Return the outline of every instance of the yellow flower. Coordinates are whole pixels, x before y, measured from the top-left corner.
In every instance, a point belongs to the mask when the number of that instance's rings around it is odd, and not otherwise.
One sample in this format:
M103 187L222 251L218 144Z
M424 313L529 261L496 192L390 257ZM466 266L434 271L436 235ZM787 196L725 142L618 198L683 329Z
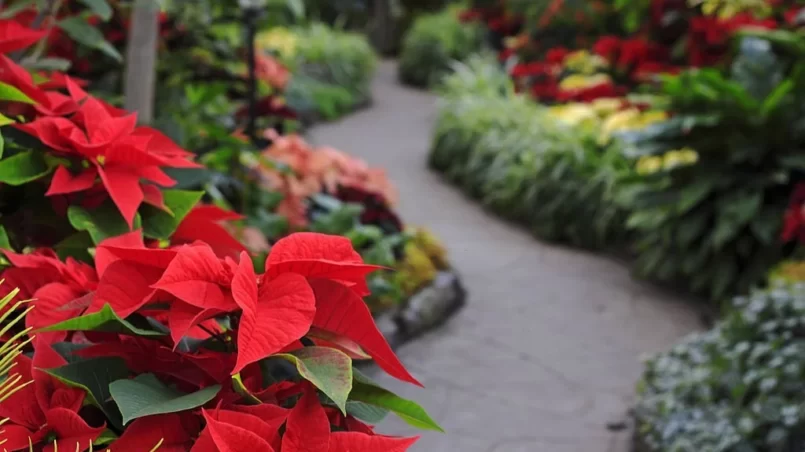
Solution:
M259 33L256 38L256 45L259 49L266 50L273 50L278 52L283 56L291 56L295 54L298 42L298 37L291 31L285 28L277 27L264 32Z
M772 282L793 283L798 283L805 282L805 262L801 261L784 261L770 272L769 278Z
M598 122L598 117L595 111L590 105L582 103L569 103L567 104L551 107L548 110L550 116L560 121L572 126L578 125L584 122Z
M591 102L590 105L597 115L603 118L608 116L618 111L623 105L623 100L619 98L600 98Z
M639 122L639 128L643 128L656 123L664 121L668 119L668 114L663 111L649 111L641 114Z
M663 168L667 170L683 166L695 164L698 160L698 153L694 150L688 147L686 147L681 149L668 151L663 156Z
M611 78L606 74L598 74L590 75L574 74L565 78L561 81L559 86L561 90L568 91L576 90L611 82Z
M642 156L638 161L636 165L636 169L638 174L645 175L652 174L662 169L663 165L663 158L658 156Z
M633 128L640 118L640 110L636 108L631 108L622 110L611 115L604 120L598 140L599 145L607 145L615 132L626 130Z
M608 67L608 62L603 58L597 55L594 55L585 50L580 50L568 54L563 62L564 68L574 72L578 72L584 74L592 74L601 69L604 69Z
M518 49L522 47L529 42L529 36L526 34L521 34L521 35L510 37L506 37L504 40L504 46L509 49Z

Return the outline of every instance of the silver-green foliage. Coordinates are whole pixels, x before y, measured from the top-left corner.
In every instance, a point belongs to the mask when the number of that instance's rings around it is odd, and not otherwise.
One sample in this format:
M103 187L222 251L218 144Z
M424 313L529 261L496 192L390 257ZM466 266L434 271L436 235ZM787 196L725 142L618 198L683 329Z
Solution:
M500 214L529 226L536 235L545 239L563 241L586 247L603 247L617 245L624 237L623 219L626 214L611 201L615 180L620 172L628 170L628 162L614 149L602 149L595 144L592 135L582 130L568 128L550 116L547 110L526 97L516 94L510 80L493 58L478 56L454 65L454 72L445 78L438 89L441 95L438 115L429 162L433 168L446 174L451 181L462 186L466 192Z
M805 451L805 285L777 287L734 300L735 309L711 330L690 336L669 351L659 354L647 362L645 373L639 387L639 401L636 409L641 440L649 450L661 452L745 452Z

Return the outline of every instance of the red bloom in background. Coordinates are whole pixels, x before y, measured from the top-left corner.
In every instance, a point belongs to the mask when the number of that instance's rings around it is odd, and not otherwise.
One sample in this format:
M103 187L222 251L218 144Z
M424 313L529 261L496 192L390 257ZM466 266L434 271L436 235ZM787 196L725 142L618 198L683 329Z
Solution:
M577 101L578 102L591 102L597 99L604 98L619 97L626 93L626 89L625 88L617 86L610 82L606 83L601 83L593 86L575 90L567 91L559 91L556 97L558 101L563 102Z
M798 183L795 187L790 200L788 209L785 214L781 237L784 243L790 242L795 240L801 243L805 243L805 183Z
M13 20L0 20L0 54L6 54L26 48L43 38L47 35L47 31L43 30L36 30L30 29Z
M803 18L802 20L803 11L805 11L805 7L797 6L788 9L784 14L784 18L787 24L791 26L799 26L803 25Z
M554 47L549 50L546 54L545 61L550 64L554 65L558 65L562 64L567 56L570 52L567 48L563 47Z
M150 200L159 203L153 188L149 188L145 181L165 187L174 185L175 181L166 175L161 168L194 166L186 158L190 155L180 149L163 135L152 129L135 130L136 115L116 116L116 109L88 96L71 119L59 117L41 117L29 123L15 125L19 129L36 137L57 154L83 162L82 168L76 171L63 166L58 167L53 177L47 195L69 194L93 189L98 178L130 227L141 203L146 200L146 194L150 194Z
M715 65L722 61L728 50L729 42L733 34L745 28L753 28L774 29L778 26L775 21L771 19L761 20L753 18L750 14L743 13L727 19L720 19L715 17L703 16L695 17L690 20L690 34L688 42L689 62L692 66L698 67Z
M603 36L593 45L592 49L594 53L606 59L611 63L615 62L620 51L621 47L621 39L614 36Z

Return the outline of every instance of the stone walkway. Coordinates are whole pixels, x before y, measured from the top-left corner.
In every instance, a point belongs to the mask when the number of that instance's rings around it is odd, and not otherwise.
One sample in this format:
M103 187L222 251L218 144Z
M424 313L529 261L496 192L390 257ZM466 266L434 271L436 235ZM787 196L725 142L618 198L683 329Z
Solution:
M380 68L374 87L375 105L338 123L316 126L310 140L319 145L330 145L365 159L372 165L386 168L400 192L402 218L410 223L429 226L446 243L452 260L465 281L469 293L468 306L440 330L401 348L397 353L426 389L417 388L385 378L379 379L398 394L420 402L446 430L446 434L425 432L412 452L625 452L629 450L629 431L609 432L607 424L627 419L642 354L665 349L679 337L699 326L691 308L646 284L632 280L626 268L604 257L541 243L524 232L489 215L426 168L426 156L435 115L435 96L401 87L396 83L396 66L386 61ZM405 435L414 432L401 421L389 418L380 428L383 433Z

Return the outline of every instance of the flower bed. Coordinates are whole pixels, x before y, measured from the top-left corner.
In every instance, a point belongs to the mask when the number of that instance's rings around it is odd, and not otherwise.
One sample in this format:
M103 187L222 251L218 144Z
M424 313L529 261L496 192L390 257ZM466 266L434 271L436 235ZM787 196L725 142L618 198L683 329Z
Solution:
M767 270L791 250L779 240L785 206L801 171L792 155L803 147L797 130L773 127L799 115L797 104L787 99L798 96L800 85L794 62L800 54L800 38L790 30L796 26L797 7L783 1L764 8L737 11L714 3L702 8L658 0L621 6L577 6L556 2L538 7L517 1L491 7L480 6L462 15L480 21L501 38L499 56L513 87L494 89L486 112L471 86L459 87L466 75L450 77L446 83L459 86L446 94L431 156L431 165L497 210L525 223L541 237L596 248L631 247L638 275L683 286L716 302L762 283ZM544 130L562 129L556 122L565 123L572 138L553 151L541 150ZM526 107L523 98L531 98L550 108ZM483 81L495 69L474 67ZM597 218L595 232L579 218ZM756 181L752 190L743 183L747 176ZM777 178L766 178L767 171L776 172ZM633 24L629 21L648 16L647 20ZM704 28L713 32L701 37Z
M160 80L167 92L181 85L184 103L161 105L162 112L179 116L180 143L197 152L188 152L157 128L138 126L136 116L86 91L114 91L96 79L90 84L57 71L37 69L48 54L46 36L63 29L81 44L115 54L115 49L92 25L115 12L104 2L92 2L92 9L17 10L18 18L0 21L0 91L3 147L0 159L0 280L0 377L0 442L5 450L107 450L404 451L417 439L378 435L371 425L392 412L421 429L442 430L417 404L386 391L353 368L362 361L372 361L392 376L419 385L399 361L371 315L393 308L406 336L437 321L414 310L447 312L463 299L461 288L439 276L450 271L442 248L423 230L405 229L391 209L392 190L381 174L334 150L311 150L298 137L267 134L268 149L257 153L238 131L239 121L233 106L242 78L227 87L179 70ZM427 291L456 302L442 306L415 300ZM226 74L237 74L239 58L214 60L227 67ZM162 76L184 59L179 52L174 60L162 61ZM275 79L277 72L263 66L263 77ZM71 27L93 31L80 39ZM104 68L111 80L116 70Z

